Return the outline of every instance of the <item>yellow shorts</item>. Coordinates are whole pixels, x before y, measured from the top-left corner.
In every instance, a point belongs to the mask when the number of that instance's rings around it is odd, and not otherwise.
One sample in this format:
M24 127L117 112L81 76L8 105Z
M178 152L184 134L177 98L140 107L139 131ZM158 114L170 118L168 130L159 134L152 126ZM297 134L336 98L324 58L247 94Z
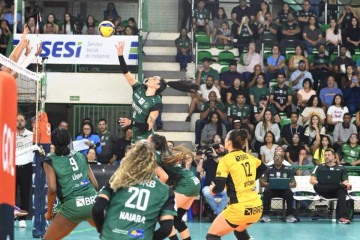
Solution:
M256 222L261 218L263 210L262 202L260 198L258 198L252 201L232 204L230 205L221 213L223 216L227 221L229 223L234 226L232 227L236 228L236 226L245 225L250 226L251 224Z

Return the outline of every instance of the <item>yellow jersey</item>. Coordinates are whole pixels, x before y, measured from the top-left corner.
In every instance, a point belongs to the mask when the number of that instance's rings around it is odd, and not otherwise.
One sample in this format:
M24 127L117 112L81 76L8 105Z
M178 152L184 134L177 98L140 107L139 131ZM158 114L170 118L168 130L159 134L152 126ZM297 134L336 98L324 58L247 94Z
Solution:
M219 162L217 169L216 175L216 179L226 179L227 193L230 199L230 204L251 201L258 198L258 194L255 189L256 183L256 172L257 168L261 165L261 161L253 156L242 151L234 151L225 155Z

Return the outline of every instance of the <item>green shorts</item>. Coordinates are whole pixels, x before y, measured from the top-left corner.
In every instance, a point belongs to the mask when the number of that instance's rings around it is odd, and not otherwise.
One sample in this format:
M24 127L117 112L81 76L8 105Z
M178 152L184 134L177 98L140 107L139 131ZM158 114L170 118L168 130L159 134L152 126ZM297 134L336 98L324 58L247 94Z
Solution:
M95 202L95 200L98 194L95 189L91 188L79 196L72 198L68 199L61 204L61 207L59 211L65 218L72 222L79 223L86 220L91 219L92 219L92 208Z
M186 179L184 178L180 180L180 181L176 183L176 188L175 186L174 192L178 193L183 194L188 197L194 197L199 195L201 186L200 181L197 177L194 176L194 177Z
M133 131L133 136L131 142L131 144L135 144L137 142L141 140L147 140L150 135L154 134L154 132L152 128L150 131L145 132L141 131L138 129L133 127L132 129Z

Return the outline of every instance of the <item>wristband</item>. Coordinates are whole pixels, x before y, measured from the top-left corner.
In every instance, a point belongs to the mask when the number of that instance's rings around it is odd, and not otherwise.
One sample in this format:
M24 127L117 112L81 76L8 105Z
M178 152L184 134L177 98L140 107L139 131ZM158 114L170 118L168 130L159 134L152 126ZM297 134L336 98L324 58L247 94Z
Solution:
M125 74L129 72L128 66L127 65L123 56L118 56L119 61L123 74Z

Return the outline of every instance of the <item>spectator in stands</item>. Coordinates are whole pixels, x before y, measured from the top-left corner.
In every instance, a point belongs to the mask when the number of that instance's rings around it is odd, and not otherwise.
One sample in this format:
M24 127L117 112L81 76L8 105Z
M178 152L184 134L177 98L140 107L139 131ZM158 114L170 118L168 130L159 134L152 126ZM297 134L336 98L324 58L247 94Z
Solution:
M325 162L324 153L326 149L331 148L332 148L331 143L330 137L327 135L321 135L320 139L320 143L319 147L315 150L315 152L313 156L314 162L317 165L324 164Z
M338 79L340 79L341 75L346 73L346 70L347 66L354 66L352 59L346 56L347 48L344 44L340 48L340 56L334 59L333 64L335 74L337 74L335 78ZM339 82L338 85L340 85Z
M243 53L243 51L244 47L254 40L254 35L255 29L254 31L254 26L250 21L250 19L246 16L245 15L241 21L236 33L234 35L235 41L238 48L239 54Z
M324 125L326 118L325 112L324 111L322 107L322 102L320 98L316 95L312 95L308 101L307 104L307 106L301 114L302 118L302 121L304 125L309 124L311 116L315 115L319 116L321 125Z
M220 90L219 79L220 79L219 74L216 70L210 67L210 62L211 64L214 60L210 58L206 57L202 59L202 65L198 67L197 71L195 75L195 83L198 85L204 84L205 83L208 76L212 76L213 77L215 86L219 88Z
M301 44L300 37L301 29L296 20L293 13L290 12L288 13L287 22L281 27L282 39L280 43L281 52L286 53L286 48L289 47L294 47Z
M127 126L122 129L123 133L123 137L117 140L115 147L115 151L114 151L118 161L121 161L125 155L127 146L131 146L132 132L132 128L131 126Z
M241 83L242 75L237 70L237 63L234 59L234 61L230 61L229 66L229 70L224 72L220 74L220 80L221 94L223 102L225 103L227 93L232 86L234 86L235 82L235 79L238 79L239 82L237 83L235 89L238 90L241 88L240 81ZM236 98L236 96L233 97Z
M265 133L264 140L264 146L263 144L260 148L260 152L261 160L262 160L264 164L268 165L269 162L272 161L275 153L275 148L279 145L275 144L275 138L274 134L270 131L269 131Z
M313 0L309 1L311 2L311 8L314 13L314 17L315 15L317 19L319 19L322 12L322 9L320 9L320 0Z
M280 132L279 125L276 123L274 121L272 112L269 110L265 110L264 116L262 120L256 125L255 130L255 135L256 141L254 147L256 152L260 154L260 147L264 144L264 140L266 133L270 131L274 134L275 138L275 143L278 143L280 139Z
M260 5L260 10L257 12L256 17L256 21L258 24L262 24L266 21L265 18L266 15L269 15L269 19L271 22L272 16L270 10L269 3L265 1L262 1Z
M360 57L356 62L357 72L360 72Z
M322 35L322 31L318 25L317 20L316 22L316 18L314 15L309 17L308 25L304 26L302 34L304 41L304 45L306 49L307 53L311 55L313 52L313 48L317 48L319 44L325 44L325 40Z
M292 112L290 118L291 123L284 125L281 129L281 134L282 144L290 146L294 141L294 135L297 134L300 138L298 144L302 143L303 126L302 128L302 126L298 124L298 119L299 117L297 112Z
M288 71L291 73L297 70L299 66L299 62L301 61L304 61L305 63L305 68L308 72L309 70L309 63L308 59L304 56L304 51L301 45L297 45L295 48L295 55L291 56L288 63Z
M274 120L276 123L280 123L280 117L279 115L273 106L273 105L270 104L267 96L265 95L263 95L260 97L259 104L253 107L253 111L255 123L256 123L262 120L264 116L265 111L267 110L271 111L273 118L274 116Z
M9 11L10 12L5 13L3 19L8 21L7 22L10 24L10 29L13 29L13 27L16 21L17 26L17 32L21 32L22 22L21 18L22 20L21 14L17 12L15 18L14 13L15 8L14 4L11 4ZM16 20L15 19L16 17Z
M271 47L274 42L277 42L277 26L273 23L270 12L264 15L264 21L258 25L257 33L258 33L259 38L256 43L257 49L261 49L262 44L264 44L264 47Z
M324 154L325 158L325 163L315 168L310 179L310 183L314 186L314 190L320 195L326 198L337 198L336 215L337 220L338 219L339 223L349 224L350 222L348 215L348 212L346 204L346 200L347 190L349 190L351 186L348 181L348 175L345 168L341 165L337 165L334 152L332 149L326 149ZM318 183L318 175L320 171L333 171L337 170L341 172L341 182L335 185L326 185Z
M287 144L286 153L286 160L292 165L299 162L299 158L300 150L303 148L301 143L300 140L300 135L299 133L295 133L292 135L292 139L290 143L291 144Z
M64 19L62 27L62 33L65 34L71 35L76 33L77 29L72 16L70 13L65 13L64 15Z
M11 34L10 27L9 23L5 20L0 20L0 53L5 56L6 54L7 49L9 41L10 36Z
M236 104L237 100L237 95L240 94L244 94L244 95L246 99L247 94L247 90L245 87L245 83L239 78L235 78L233 83L231 87L227 89L226 96L226 102L225 100L226 105L229 105Z
M130 36L135 35L131 26L127 25L124 27L124 31L123 29L122 35Z
M343 119L342 121L337 123L335 126L333 134L334 142L334 150L337 151L344 144L348 141L352 134L358 134L356 126L352 123L351 124L351 120L352 116L348 113L343 114Z
M340 164L350 166L355 166L360 164L360 147L359 142L358 144L359 139L358 135L356 133L352 133L345 144L342 144L338 151L338 155L340 159L341 159Z
M310 15L311 16L315 16L316 18L316 14L309 8L311 8L311 4L309 0L304 0L303 3L303 9L298 12L297 16L297 20L299 23L302 30L305 29L303 28L309 24Z
M213 17L213 24L212 39L217 39L216 36L219 35L217 31L221 29L220 28L226 27L222 25L225 23L226 23L227 28L226 33L228 29L229 30L231 35L232 35L231 32L228 22L227 14L226 13L224 8L222 7L220 7L216 12L216 13ZM220 35L224 35L226 34L222 34ZM223 30L222 32L224 32Z
M217 31L215 37L213 37L215 43L220 44L227 45L232 44L233 36L229 27L229 25L227 22L223 22L222 24L221 22L221 26ZM224 49L228 49L229 47L230 46L225 46Z
M219 90L215 87L214 83L214 79L212 75L208 75L205 84L201 84L200 87L200 93L196 93L192 95L192 98L189 109L189 113L186 119L186 123L191 121L191 117L196 108L201 110L201 104L207 101L209 101L209 93L213 91L215 92L217 97L217 101L221 102L221 96Z
M263 195L263 215L260 221L263 222L270 222L271 220L269 216L271 203L271 199L277 197L281 197L286 201L287 209L287 216L286 221L293 223L298 220L292 215L296 212L293 208L294 204L293 191L292 193L291 188L296 188L296 183L293 171L288 167L283 164L284 158L284 153L275 153L274 164L270 165L264 175L260 180L260 185L265 188ZM289 189L281 190L269 189L269 178L290 178Z
M329 52L329 56L333 54L335 50L337 50L339 45L343 44L342 41L342 35L341 30L338 26L335 19L331 19L330 22L330 29L329 27L326 31L326 44Z
M299 63L298 70L297 70L291 74L290 79L291 84L292 82L293 98L295 103L297 103L297 92L303 88L303 81L308 78L313 83L314 81L312 75L309 71L306 70L306 65L304 61L300 60Z
M89 149L87 155L86 153L86 158L88 163L91 164L97 163L97 158L96 151L93 149Z
M351 115L355 114L359 109L360 111L360 89L359 78L357 75L353 75L351 84L344 89L343 90L343 94L345 103Z
M26 26L29 30L29 34L35 34L36 32L36 22L34 17L30 17L26 23L24 25L22 31L24 31L24 29Z
M109 2L107 5L106 9L103 13L104 20L108 20L111 21L116 17L119 15L116 9L116 7L114 3L113 2Z
M191 51L192 47L191 40L188 36L188 33L186 28L182 28L180 31L180 33L179 37L175 40L175 44L177 48L177 52L176 59L178 63L179 61L180 67L180 71L187 71L187 64L191 62L192 58L192 53Z
M353 77L356 73L355 74L355 69L352 65L348 65L346 68L346 74L342 74L342 76L340 82L340 87L342 90L351 85Z
M329 76L332 70L332 64L329 57L325 53L326 49L324 44L319 44L318 47L318 54L314 54L313 60L310 65L310 72L313 76L314 84L318 90L324 87L325 85L325 81ZM320 79L320 85L318 88L319 81Z
M116 142L115 134L114 136L108 129L108 127L106 119L99 119L98 124L99 136L102 150L100 154L98 154L98 161L103 164L112 164L114 163L116 159L116 155L114 154L114 150Z
M320 143L320 137L321 133L322 135L326 134L326 130L320 122L320 120L319 116L315 114L311 116L310 120L310 124L309 124L304 127L304 131L303 138L304 145L308 151L314 153L317 148L319 147Z
M99 136L96 134L94 134L94 130L92 124L89 122L84 122L81 127L81 131L80 135L77 136L76 139L77 140L87 139L87 142L85 144L89 146L89 149L81 150L83 151L78 151L85 155L87 154L88 150L91 149L95 149L97 154L100 155L102 150L101 143Z
M245 127L245 126L250 130L249 133L253 133L254 129L254 125L250 123L251 113L251 107L245 103L246 101L246 97L244 93L239 93L236 97L236 103L232 104L227 108L227 112L228 122L232 123L234 119L238 119L241 120L241 125Z
M280 50L278 45L273 45L272 48L272 55L267 58L267 66L268 66L266 74L266 81L269 82L271 81L269 80L276 78L277 74L280 73L284 73L285 75L285 66L286 66L285 62L285 58L284 56L280 54Z
M340 95L342 95L342 91L335 85L335 79L333 76L329 76L327 80L327 87L322 88L319 95L325 109L328 109L331 105L335 104L333 102L334 98L337 94Z
M206 35L210 37L210 24L209 26L210 13L205 7L205 2L204 0L200 0L199 2L198 0L197 7L194 9L193 14L192 24L194 31L194 33L197 33L199 31L205 31Z
M299 155L299 159L298 166L313 166L313 159L311 154L309 154L309 153L305 147L302 147L300 150ZM296 173L296 175L301 176L308 176L311 174L310 170L297 170ZM298 163L294 163L295 167L297 164Z
M204 102L205 103L201 106L200 115L200 119L196 120L195 125L195 144L200 144L201 134L202 129L204 128L205 124L209 122L209 117L212 112L217 112L223 122L227 122L226 119L226 109L223 103L219 101L218 101L216 92L215 91L211 91L208 95L208 101Z
M356 121L355 119L356 126L358 130L359 135L360 133L360 109L356 114Z
M245 53L243 57L244 67L243 75L243 79L249 79L250 74L253 73L254 69L254 68L256 65L260 65L261 66L263 62L263 60L260 54L256 52L256 47L254 42L250 42L248 46L249 49L247 53Z
M359 48L360 44L360 31L359 22L357 18L356 17L352 17L351 23L351 27L349 27L347 28L345 33L347 42L348 50L350 51L351 55L353 55L355 54L355 50Z
M330 106L327 111L327 124L328 130L329 132L333 132L335 125L343 122L343 118L344 114L348 113L348 109L345 105L343 97L341 93L334 95L332 103L328 106Z
M248 79L246 80L245 78L246 83L246 87L249 88L250 88L256 85L256 80L259 74L263 74L262 67L262 65L258 64L259 65L255 65L254 68L253 72L250 74Z
M114 35L121 35L124 30L124 28L125 27L121 26L122 20L121 16L117 16L113 21L115 31Z
M275 22L276 24L279 28L287 22L287 18L289 13L290 13L294 14L292 9L290 7L288 3L284 3L282 8L278 13Z
M205 8L208 9L211 14L211 18L214 19L218 11L219 7L219 0L206 0L206 3Z
M225 139L226 137L227 132L226 129L225 124L222 123L220 115L216 112L211 112L209 118L209 123L205 124L204 128L202 129L201 138L201 143L204 145L211 143L215 134L216 134L222 137L222 139Z
M239 3L239 5L233 8L231 14L231 19L233 23L231 27L231 30L234 36L237 34L239 27L240 26L244 16L247 16L248 20L249 18L251 22L254 22L255 20L255 15L254 15L252 10L247 5L246 0L240 0Z
M285 74L281 73L278 73L277 78L277 84L276 84L271 87L270 96L270 101L274 106L277 112L280 113L286 113L287 117L289 118L291 114L292 110L292 93L291 88L286 85L285 83L286 77L285 79Z
M270 95L270 91L268 87L264 85L265 81L265 74L259 74L257 77L256 82L256 86L250 88L249 93L249 97L251 105L254 106L258 105L260 100L260 97L264 95L268 97Z
M54 14L53 13L49 13L46 20L45 29L43 31L44 33L51 34L58 34L59 32L59 27L57 23L57 21ZM52 30L51 32L49 31L51 28L50 26L52 26ZM51 25L46 25L49 23L51 23Z
M94 29L96 35L99 34L97 25L96 24L94 17L92 15L88 15L85 23L82 29L82 34L89 34L88 31L89 28L93 28L93 31Z
M128 25L132 28L133 34L134 35L138 35L139 33L139 28L138 30L137 25L135 19L136 18L130 17L128 20Z
M347 29L351 27L352 17L353 19L354 15L352 11L351 6L344 6L344 10L342 14L338 20L338 25L341 25L341 29L343 34L345 34L346 29Z
M46 23L44 26L44 34L55 34L53 33L54 31L54 24L49 22L50 23Z
M192 0L184 0L182 1L183 9L183 15L181 23L181 28L187 28L187 24L189 20L191 21L192 11ZM191 22L189 22L189 26L191 23Z

